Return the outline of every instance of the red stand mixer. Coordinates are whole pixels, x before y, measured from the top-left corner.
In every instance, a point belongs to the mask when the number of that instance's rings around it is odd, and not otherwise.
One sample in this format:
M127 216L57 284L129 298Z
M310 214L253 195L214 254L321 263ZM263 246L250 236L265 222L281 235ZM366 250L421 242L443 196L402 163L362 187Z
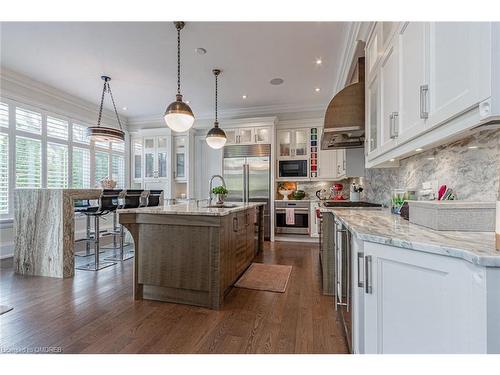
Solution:
M331 189L330 189L333 196L334 194L333 200L344 200L346 199L342 196L343 184L337 183L335 183Z

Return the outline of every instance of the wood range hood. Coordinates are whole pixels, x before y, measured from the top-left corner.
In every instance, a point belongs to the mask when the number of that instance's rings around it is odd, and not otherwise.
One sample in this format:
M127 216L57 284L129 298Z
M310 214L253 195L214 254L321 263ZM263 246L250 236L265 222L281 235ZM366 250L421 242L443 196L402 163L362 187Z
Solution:
M358 58L358 82L348 85L333 97L328 106L325 115L323 133L321 139L321 150L329 150L355 148L359 148L364 147L365 117L365 57Z

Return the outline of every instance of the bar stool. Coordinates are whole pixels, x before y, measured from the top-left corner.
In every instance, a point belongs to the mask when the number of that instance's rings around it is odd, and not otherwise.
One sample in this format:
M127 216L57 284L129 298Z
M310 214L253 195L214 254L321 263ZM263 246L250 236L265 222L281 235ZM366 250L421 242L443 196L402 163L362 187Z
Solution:
M86 249L84 253L79 253L75 252L75 257L85 257L89 256L94 255L90 248L90 244L94 237L95 233L91 231L91 223L90 216L86 215L86 237L82 239L76 240L75 239L75 243L85 241L86 245ZM74 200L74 212L83 214L92 206L89 199L85 199Z
M163 196L163 190L150 190L148 195L147 198L147 205L148 207L159 206Z
M93 238L88 238L86 242L93 242L94 246L94 261L75 268L79 270L96 271L117 264L114 262L100 261L99 257L100 249L100 231L99 227L100 223L100 218L105 215L116 210L118 207L118 202L119 190L103 190L99 199L99 206L90 206L84 211L82 211L90 220L91 216L94 220L94 234Z
M129 190L124 191L123 203L118 207L124 209L129 208L137 208L141 206L141 198L143 194L143 190ZM115 252L113 256L105 258L106 260L117 261L124 261L133 258L134 254L133 250L126 253L124 251L124 240L125 234L123 225L119 225L119 234L118 234L120 241L119 250L119 254L116 253L116 246L115 248Z

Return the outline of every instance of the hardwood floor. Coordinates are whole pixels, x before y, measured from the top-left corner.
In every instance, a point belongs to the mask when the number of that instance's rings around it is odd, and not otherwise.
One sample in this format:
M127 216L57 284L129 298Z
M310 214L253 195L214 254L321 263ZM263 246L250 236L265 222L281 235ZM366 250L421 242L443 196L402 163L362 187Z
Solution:
M51 348L64 353L348 353L340 324L334 310L332 297L323 296L320 291L320 272L317 244L282 242L266 243L265 250L254 260L258 262L293 265L292 273L285 294L233 288L226 298L224 307L218 311L189 306L150 301L133 301L132 296L132 260L97 272L77 271L74 279L59 279L13 275L12 267L2 265L0 272L0 304L13 306L15 310L0 316L0 352L26 352L40 347Z

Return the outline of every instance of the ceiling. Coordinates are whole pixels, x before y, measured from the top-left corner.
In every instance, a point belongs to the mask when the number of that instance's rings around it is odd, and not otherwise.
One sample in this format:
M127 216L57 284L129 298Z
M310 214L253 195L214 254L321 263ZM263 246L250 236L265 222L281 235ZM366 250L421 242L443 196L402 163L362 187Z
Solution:
M326 107L333 94L339 68L347 23L332 22L193 22L187 24L181 33L182 85L181 90L198 118L212 118L214 105L214 79L211 72L213 68L223 69L219 80L219 106L221 115L274 110L311 110ZM111 86L120 112L131 120L150 117L160 117L169 103L175 99L176 87L176 32L172 22L18 22L6 23L1 24L1 65L7 68L91 102L98 103L102 87L101 74L112 76ZM277 76L285 81L279 86L270 85L269 81ZM204 47L208 52L203 56L195 52L196 47ZM321 65L316 64L317 57L323 61ZM316 93L315 87L322 89Z

